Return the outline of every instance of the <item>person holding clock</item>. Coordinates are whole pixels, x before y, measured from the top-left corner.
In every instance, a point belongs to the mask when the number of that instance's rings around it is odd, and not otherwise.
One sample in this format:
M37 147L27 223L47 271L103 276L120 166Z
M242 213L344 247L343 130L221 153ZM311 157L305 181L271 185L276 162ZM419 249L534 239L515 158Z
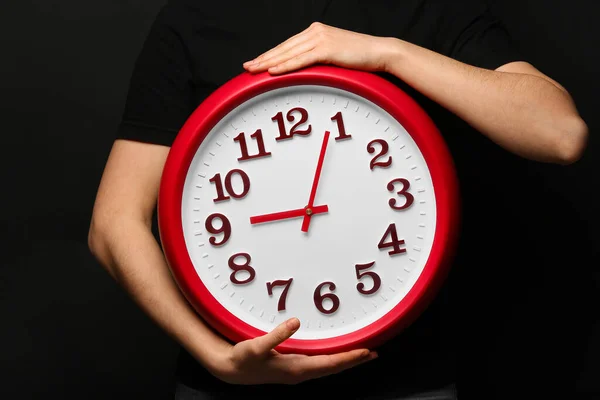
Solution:
M501 224L511 207L498 207L488 218L491 201L501 205L519 186L518 177L525 160L566 165L578 161L586 146L588 130L567 90L528 62L514 47L505 29L482 2L471 0L340 1L314 0L285 5L280 1L248 2L224 0L210 5L190 0L173 0L161 8L134 67L123 117L99 187L89 233L89 248L109 273L123 286L142 309L182 347L177 373L176 400L291 395L318 398L328 397L394 399L452 399L469 397L469 385L463 390L459 365L465 365L468 373L479 373L480 350L472 346L473 328L490 322L484 315L477 320L463 309L468 296L479 295L483 305L493 311L493 303L485 304L485 293L473 291L464 280L491 243L500 242L508 227ZM457 257L449 278L432 304L411 326L379 349L361 349L329 355L282 354L272 350L299 330L300 321L292 317L264 336L234 344L217 334L195 312L172 279L153 224L161 176L170 147L187 118L205 98L230 79L242 72L283 75L318 63L372 72L394 83L414 98L429 114L446 140L455 160L466 210ZM512 185L510 192L496 182L508 177Z

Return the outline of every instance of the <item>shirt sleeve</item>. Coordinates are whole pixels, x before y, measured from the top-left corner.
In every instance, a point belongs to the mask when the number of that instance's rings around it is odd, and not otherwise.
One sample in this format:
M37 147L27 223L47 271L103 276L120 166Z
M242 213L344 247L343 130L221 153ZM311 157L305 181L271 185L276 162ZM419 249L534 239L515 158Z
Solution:
M181 128L193 110L193 85L191 64L185 47L178 32L169 21L164 8L158 15L151 28L142 49L137 58L130 80L126 103L117 133L117 138L170 146Z
M491 12L488 6L480 0L464 0L460 1L444 1L443 14L438 28L436 41L439 47L439 52L457 60L473 66L493 70L510 62L519 61L524 61L521 53L512 39L503 23L495 16Z

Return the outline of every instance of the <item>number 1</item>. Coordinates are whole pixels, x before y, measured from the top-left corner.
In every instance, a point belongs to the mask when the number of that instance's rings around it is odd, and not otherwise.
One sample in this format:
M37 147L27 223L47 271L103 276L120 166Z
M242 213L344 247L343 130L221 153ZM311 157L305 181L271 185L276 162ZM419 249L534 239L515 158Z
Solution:
M346 134L346 132L345 127L341 111L337 113L331 119L331 120L336 122L337 124L339 134L335 139L336 141L345 139L349 139L352 137L350 134Z

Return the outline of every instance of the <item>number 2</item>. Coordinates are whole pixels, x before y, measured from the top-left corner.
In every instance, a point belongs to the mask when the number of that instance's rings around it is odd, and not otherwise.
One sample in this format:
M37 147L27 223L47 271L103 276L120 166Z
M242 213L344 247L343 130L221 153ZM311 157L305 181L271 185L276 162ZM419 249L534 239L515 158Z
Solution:
M381 139L375 139L368 143L367 147L367 151L372 154L376 151L374 145L375 144L379 144L381 147L381 151L371 160L370 164L370 168L372 171L375 167L388 168L392 163L392 158L390 155L386 161L378 161L378 159L384 156L388 153L389 149L389 145L385 140Z

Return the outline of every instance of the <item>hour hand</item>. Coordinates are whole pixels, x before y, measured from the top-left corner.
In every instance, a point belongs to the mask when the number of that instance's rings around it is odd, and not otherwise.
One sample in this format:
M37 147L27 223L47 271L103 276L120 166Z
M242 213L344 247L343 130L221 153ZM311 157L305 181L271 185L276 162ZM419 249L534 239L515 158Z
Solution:
M299 209L278 212L274 213L255 216L250 217L250 224L257 224L287 219L303 217L308 215L309 216L328 212L328 205L319 205L321 206L307 207Z

